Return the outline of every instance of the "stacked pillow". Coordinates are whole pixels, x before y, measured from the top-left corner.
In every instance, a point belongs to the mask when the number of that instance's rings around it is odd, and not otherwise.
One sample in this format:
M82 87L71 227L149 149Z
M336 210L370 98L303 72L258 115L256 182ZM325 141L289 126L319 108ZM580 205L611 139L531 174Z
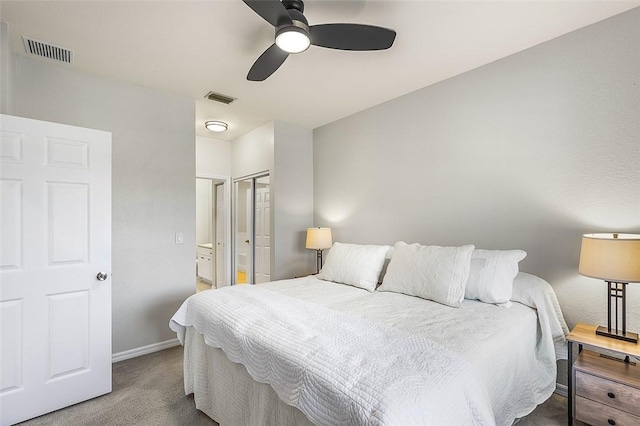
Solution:
M330 250L323 268L317 277L321 279L355 286L374 292L387 255L393 253L379 290L400 293L423 298L454 307L460 307L464 298L469 299L476 299L486 303L501 304L508 304L512 296L514 279L519 272L518 263L526 257L526 252L521 250L489 250L477 249L472 245L457 247L428 246L398 242L393 248L388 246L335 243Z
M424 246L417 244L407 244L403 242L395 243L393 256L389 265L380 290L400 293L435 301L453 307L460 307L465 293L465 286L469 276L471 254L474 249L473 245L457 247Z
M375 290L379 276L382 270L387 252L392 248L389 246L348 244L335 242L329 252L325 263L317 278L362 288L371 292Z
M489 250L477 249L472 252L469 279L466 285L465 294L465 299L477 299L487 303L504 304L509 302L512 296L514 279L519 272L518 263L526 257L527 253L522 250Z

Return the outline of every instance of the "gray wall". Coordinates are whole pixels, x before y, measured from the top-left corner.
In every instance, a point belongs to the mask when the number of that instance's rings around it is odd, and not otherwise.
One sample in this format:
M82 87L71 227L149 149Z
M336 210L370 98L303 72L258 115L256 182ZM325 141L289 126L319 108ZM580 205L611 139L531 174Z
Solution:
M175 334L168 329L168 321L186 297L194 292L195 280L194 248L195 244L195 131L194 127L195 105L191 99L172 96L142 87L94 76L66 67L18 56L15 86L15 115L108 131L112 132L112 207L113 219L112 238L113 349L116 353L175 338ZM184 232L184 245L175 245L174 232Z
M582 233L603 231L640 232L640 8L631 11L314 130L314 193L315 225L333 227L335 241L391 244L398 240L443 245L475 244L479 247L499 249L520 248L529 252L520 269L542 276L554 286L569 326L579 321L606 325L605 282L580 276L577 270ZM629 329L640 332L640 285L629 285Z
M315 271L315 252L305 249L306 235L306 229L313 226L313 140L312 131L306 128L276 121L274 127L275 142L274 147L274 169L272 183L275 190L273 209L275 246L274 271L272 279L284 279L307 274Z
M307 227L313 226L313 163L312 130L282 122L277 121L267 123L234 140L231 145L232 176L235 179L269 170L271 191L271 227L272 231L271 244L271 280L284 279L313 272L313 252L305 249L305 232Z

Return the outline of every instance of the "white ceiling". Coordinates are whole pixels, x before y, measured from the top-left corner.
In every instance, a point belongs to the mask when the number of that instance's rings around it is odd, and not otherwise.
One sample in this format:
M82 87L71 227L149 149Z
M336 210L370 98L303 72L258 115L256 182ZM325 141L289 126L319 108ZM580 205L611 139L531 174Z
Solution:
M314 128L496 60L640 5L640 1L517 1L376 1L366 0L343 1L309 0L305 3L305 15L311 25L332 22L366 23L395 29L398 36L391 50L375 52L348 52L312 47L307 52L291 56L277 72L264 82L248 82L246 75L253 62L273 41L273 28L240 0L179 1L0 1L0 19L8 24L12 45L16 53L25 55L21 36L26 36L73 50L75 57L73 68L196 99L196 128L199 135L231 140L272 119ZM236 97L237 101L228 106L202 99L211 90ZM214 119L229 122L229 130L223 134L214 134L203 128L204 121Z

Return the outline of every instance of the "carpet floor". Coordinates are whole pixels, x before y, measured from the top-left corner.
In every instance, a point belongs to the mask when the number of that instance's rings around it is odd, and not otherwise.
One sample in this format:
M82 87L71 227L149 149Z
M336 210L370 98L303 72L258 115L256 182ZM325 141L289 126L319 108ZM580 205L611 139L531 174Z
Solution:
M185 396L184 392L182 363L183 349L179 346L176 347L113 364L113 388L111 393L36 418L20 424L22 426L65 426L145 425L182 425L206 426L218 424L203 413L197 410L192 396Z
M109 394L44 415L20 424L22 426L67 426L142 425L174 425L209 426L218 424L196 409L193 396L185 396L182 377L182 347L180 346L113 364L113 391ZM555 394L529 415L518 422L517 426L558 426L567 424L567 402L565 397Z

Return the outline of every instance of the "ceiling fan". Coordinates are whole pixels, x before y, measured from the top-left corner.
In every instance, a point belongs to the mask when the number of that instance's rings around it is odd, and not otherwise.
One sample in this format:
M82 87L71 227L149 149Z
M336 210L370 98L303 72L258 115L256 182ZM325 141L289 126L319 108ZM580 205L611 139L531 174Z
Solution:
M302 0L242 0L254 11L268 22L275 27L275 41L254 63L247 76L247 80L254 81L263 81L273 74L284 62L290 54L304 52L311 45L340 50L365 51L389 49L393 44L396 34L395 30L369 25L336 23L309 26L304 14L304 4Z

